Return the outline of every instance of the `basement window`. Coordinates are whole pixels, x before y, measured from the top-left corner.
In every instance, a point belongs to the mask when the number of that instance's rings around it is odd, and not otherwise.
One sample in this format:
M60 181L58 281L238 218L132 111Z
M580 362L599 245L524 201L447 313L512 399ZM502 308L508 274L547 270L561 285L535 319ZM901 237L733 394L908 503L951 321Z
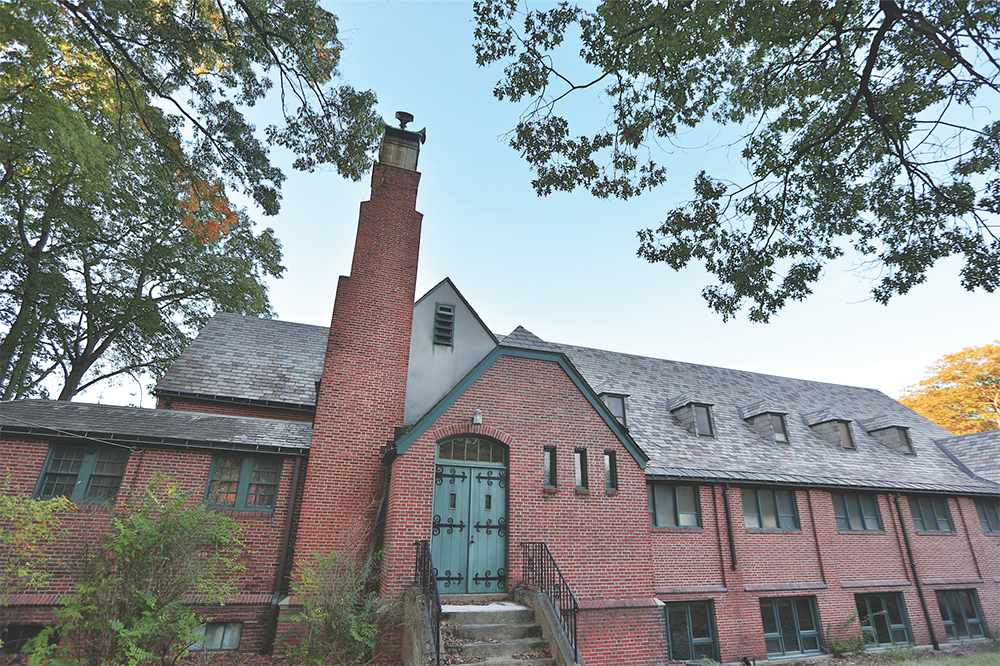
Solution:
M226 623L212 622L194 630L193 634L204 636L204 638L194 643L187 649L192 652L203 651L232 651L238 649L242 630L242 622L230 622Z
M438 303L435 310L434 328L433 339L434 344L452 346L454 338L455 308L454 305Z

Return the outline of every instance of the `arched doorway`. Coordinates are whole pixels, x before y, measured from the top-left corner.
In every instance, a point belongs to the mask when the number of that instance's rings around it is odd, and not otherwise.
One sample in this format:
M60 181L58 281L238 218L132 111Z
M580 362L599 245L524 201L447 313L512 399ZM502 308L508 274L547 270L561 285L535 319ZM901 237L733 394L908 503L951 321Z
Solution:
M440 593L491 593L507 591L507 446L485 437L460 435L442 440L437 445L431 549Z

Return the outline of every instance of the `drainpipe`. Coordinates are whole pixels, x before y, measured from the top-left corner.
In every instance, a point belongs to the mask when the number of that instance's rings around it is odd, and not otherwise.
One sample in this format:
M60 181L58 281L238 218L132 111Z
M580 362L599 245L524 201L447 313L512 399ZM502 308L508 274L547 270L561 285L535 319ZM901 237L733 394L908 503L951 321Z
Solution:
M735 547L734 534L730 504L730 486L727 482L724 487L724 507L727 526L728 541L731 559L731 570L738 570L737 556Z
M290 546L293 518L296 507L296 501L301 474L302 458L296 456L289 498L289 504L287 512L279 561L276 569L271 602L263 634L263 642L260 654L268 654L272 652L276 635L278 617L280 609L279 604L286 565L290 557Z
M940 651L940 647L934 630L929 611L917 570L912 548L905 525L899 499L900 495L897 491L893 497L906 549L910 567L913 575L918 595L920 600L934 650Z

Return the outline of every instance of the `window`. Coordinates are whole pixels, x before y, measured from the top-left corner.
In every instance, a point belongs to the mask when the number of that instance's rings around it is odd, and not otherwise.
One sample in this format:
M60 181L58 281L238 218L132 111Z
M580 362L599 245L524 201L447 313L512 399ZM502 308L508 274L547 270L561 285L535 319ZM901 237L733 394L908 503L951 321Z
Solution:
M700 527L698 495L697 486L660 484L652 484L647 486L648 507L651 526L660 527L668 527L695 528Z
M613 394L602 394L601 397L611 412L622 425L626 425L626 417L625 396Z
M9 624L0 626L0 644L2 647L0 654L21 654L23 649L28 641L38 636L45 627L40 624L31 625L23 624ZM18 663L12 660L8 663Z
M774 435L774 439L776 443L789 443L789 436L785 416L781 414L771 413L769 416L771 425Z
M845 493L832 493L833 506L838 530L845 531L879 531L883 529L880 520L876 497L869 494Z
M803 654L817 654L822 652L820 627L814 597L795 597L791 598L770 598L760 599L760 608L768 657Z
M905 645L913 641L901 593L885 593L883 594L855 594L855 600L862 631L866 645L881 647L896 645Z
M616 451L606 450L604 453L605 485L606 490L618 490Z
M978 515L984 532L989 533L993 533L1000 532L1000 501L987 499L976 499L975 501Z
M229 456L219 456L214 457L210 479L206 495L206 503L215 508L242 510L271 510L275 507L277 490L282 464L281 459Z
M696 601L694 602L677 602L667 603L665 607L666 633L670 661L687 661L701 659L718 660L718 655L713 607L711 601Z
M43 499L64 496L77 503L90 503L113 502L117 496L129 457L129 450L124 448L66 445L52 446L38 486L37 497Z
M904 427L896 427L895 429L899 444L900 447L904 454L915 455L912 444L912 442L908 434L908 429Z
M455 311L455 306L451 305L438 303L435 310L434 329L433 340L434 344L448 345L449 346L453 345L454 333Z
M794 491L785 490L757 489L743 488L742 497L746 529L770 529L793 530L800 528L798 524Z
M930 531L953 532L954 528L947 505L945 497L929 496L911 497L909 502L916 531Z
M445 460L485 463L498 463L502 464L506 462L506 449L502 444L485 439L474 437L459 436L448 439L439 443L438 452L438 459Z
M935 592L944 624L949 641L955 641L987 637L982 613L975 590L943 590Z
M557 485L556 466L556 451L555 447L548 446L543 449L543 484L547 487L554 487Z
M574 464L575 484L577 488L584 489L588 487L587 461L586 454L586 449L578 448L574 450Z
M695 431L697 435L712 436L715 434L710 406L699 404L693 405L695 417Z
M849 450L856 450L856 444L851 431L850 424L848 421L837 421L839 435L843 448Z
M188 650L193 652L198 651L229 651L238 649L242 627L242 622L218 623L213 622L195 629L192 633L205 636L205 638L189 646Z

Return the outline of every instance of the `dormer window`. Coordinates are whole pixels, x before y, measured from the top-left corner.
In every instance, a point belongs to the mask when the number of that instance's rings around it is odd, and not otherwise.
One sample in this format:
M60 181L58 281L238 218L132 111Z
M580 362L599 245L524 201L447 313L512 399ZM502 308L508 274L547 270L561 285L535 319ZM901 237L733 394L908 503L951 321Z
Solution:
M434 329L433 344L452 346L454 337L455 307L454 305L438 303L435 310Z
M846 450L857 450L856 444L850 427L850 422L846 421L837 421L838 432L842 446Z
M715 434L710 405L698 404L693 405L695 417L695 434L705 436L713 436Z
M789 443L789 438L786 421L784 415L773 413L768 415L772 429L775 442L785 444Z
M908 434L908 428L902 427L896 427L895 429L899 442L901 448L905 454L914 455L912 443Z
M771 399L764 397L751 404L743 406L739 410L741 417L749 425L762 437L775 443L784 445L790 443L790 436L786 419L787 411L780 409L781 405Z
M843 450L857 451L857 445L854 438L850 420L845 418L843 413L835 411L829 408L824 408L813 412L803 414L803 419L815 434L832 444L839 445Z
M621 425L627 425L626 420L626 396L618 394L602 393L600 396L602 400Z
M916 455L909 433L909 428L898 424L894 417L886 416L880 416L860 421L860 423L870 435L886 447L904 455L911 456Z

